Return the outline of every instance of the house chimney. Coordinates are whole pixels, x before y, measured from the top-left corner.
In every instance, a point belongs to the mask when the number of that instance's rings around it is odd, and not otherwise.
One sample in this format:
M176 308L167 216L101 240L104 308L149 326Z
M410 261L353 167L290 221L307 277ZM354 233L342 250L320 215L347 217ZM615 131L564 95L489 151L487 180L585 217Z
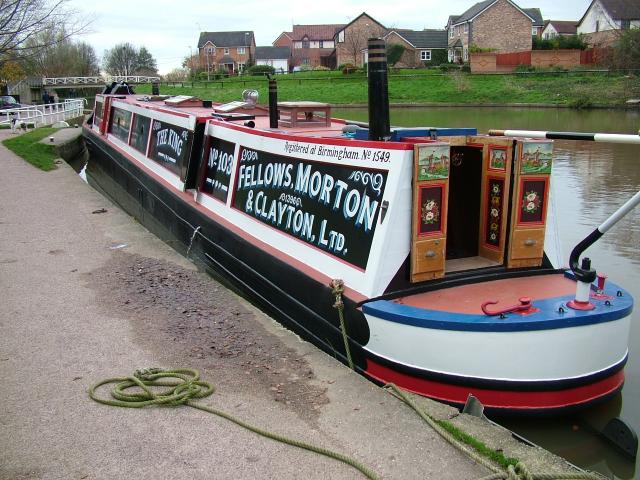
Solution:
M369 111L369 140L383 140L390 135L387 66L386 48L384 40L379 38L369 38L368 43L368 89Z

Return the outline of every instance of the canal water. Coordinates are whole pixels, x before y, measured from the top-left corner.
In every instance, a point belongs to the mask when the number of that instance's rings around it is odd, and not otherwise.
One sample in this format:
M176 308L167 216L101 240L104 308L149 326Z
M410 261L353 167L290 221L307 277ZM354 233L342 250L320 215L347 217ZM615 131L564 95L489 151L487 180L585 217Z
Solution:
M495 418L497 422L581 467L600 472L613 479L633 479L640 470L635 462L607 443L598 433L611 418L620 416L640 434L640 206L585 252L598 272L606 273L612 281L621 285L635 297L636 305L632 318L629 358L626 368L626 382L621 395L608 402L576 414L542 418L517 419ZM558 218L560 240L566 261L572 248L640 189L640 146L608 144L589 142L555 141L552 190ZM432 107L391 109L391 125L442 127L476 127L481 134L490 129L520 129L638 134L640 127L640 110L584 110L529 108ZM362 121L367 121L367 109L334 109L332 116Z

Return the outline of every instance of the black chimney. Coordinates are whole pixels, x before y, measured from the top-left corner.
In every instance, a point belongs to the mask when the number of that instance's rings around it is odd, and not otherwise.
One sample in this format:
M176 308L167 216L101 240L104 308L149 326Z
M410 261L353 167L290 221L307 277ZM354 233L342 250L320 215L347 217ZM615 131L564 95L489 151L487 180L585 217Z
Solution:
M368 88L369 110L369 140L383 140L390 135L387 67L386 46L384 40L379 38L369 38L368 43Z
M277 94L277 82L269 76L269 110L270 128L274 129L278 129L278 117Z

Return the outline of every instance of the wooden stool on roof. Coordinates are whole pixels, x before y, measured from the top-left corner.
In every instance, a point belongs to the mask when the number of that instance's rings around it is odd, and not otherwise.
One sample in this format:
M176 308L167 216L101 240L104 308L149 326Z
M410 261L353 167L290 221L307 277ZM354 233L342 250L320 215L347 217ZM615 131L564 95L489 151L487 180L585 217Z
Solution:
M300 102L278 102L278 108L280 117L279 122L282 126L294 127L315 126L325 126L329 127L331 124L331 109L330 105L326 103L306 101Z

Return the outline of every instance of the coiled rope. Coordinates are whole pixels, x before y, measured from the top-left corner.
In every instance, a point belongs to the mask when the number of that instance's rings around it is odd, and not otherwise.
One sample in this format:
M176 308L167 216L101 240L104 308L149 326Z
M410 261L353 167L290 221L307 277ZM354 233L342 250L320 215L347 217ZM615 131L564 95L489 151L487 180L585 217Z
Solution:
M358 470L369 479L378 480L377 474L359 462L345 455L300 441L253 426L223 411L194 402L193 399L200 399L210 396L215 390L214 386L207 382L200 380L198 371L191 369L179 369L165 370L157 368L149 368L136 371L133 376L109 378L101 381L90 387L89 392L90 398L99 403L112 406L131 408L139 408L155 405L177 406L184 405L219 416L259 435L289 445L317 453L344 463ZM115 384L111 390L111 398L103 398L98 396L96 392L102 385ZM134 387L136 391L126 391Z

